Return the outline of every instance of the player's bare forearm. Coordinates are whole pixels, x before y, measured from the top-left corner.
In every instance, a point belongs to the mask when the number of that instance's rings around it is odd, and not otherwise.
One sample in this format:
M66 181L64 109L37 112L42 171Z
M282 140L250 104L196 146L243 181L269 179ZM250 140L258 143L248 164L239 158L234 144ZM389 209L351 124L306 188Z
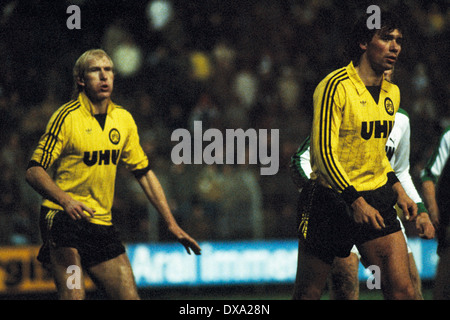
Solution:
M422 192L424 201L430 215L431 221L436 227L439 223L439 210L438 205L436 199L436 191L434 182L430 180L427 180L422 183Z
M200 247L195 240L188 235L184 230L180 228L172 214L162 187L159 181L153 172L150 170L138 180L145 193L150 201L158 211L160 215L166 223L168 229L185 248L189 255L191 248L194 253L198 255L201 251Z
M417 205L407 194L402 186L400 182L395 182L392 187L397 196L397 202L398 206L402 209L406 219L409 220L416 218L418 209Z
M431 239L435 237L435 229L430 219L430 216L425 212L420 212L417 217L416 220L416 228L418 231L420 237L424 239Z
M377 210L369 204L366 201L363 197L359 197L352 203L351 207L353 211L353 218L356 223L363 224L363 223L372 225L375 229L379 230L385 227L384 220L378 210Z
M169 206L163 189L159 181L153 171L149 170L146 174L139 179L138 180L147 197L154 207L156 208L160 215L166 223L167 227L170 228L177 224L172 214Z

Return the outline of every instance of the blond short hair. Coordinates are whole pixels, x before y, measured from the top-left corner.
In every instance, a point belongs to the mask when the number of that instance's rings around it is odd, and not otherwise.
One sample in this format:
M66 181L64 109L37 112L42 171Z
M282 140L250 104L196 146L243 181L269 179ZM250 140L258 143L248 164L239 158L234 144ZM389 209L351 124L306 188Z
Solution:
M73 70L74 88L73 93L73 97L75 100L78 96L78 94L84 90L83 86L80 86L77 81L84 78L88 65L88 61L92 56L97 57L107 57L110 61L112 67L114 71L114 64L111 58L104 50L100 49L92 49L83 53L77 60L74 66Z

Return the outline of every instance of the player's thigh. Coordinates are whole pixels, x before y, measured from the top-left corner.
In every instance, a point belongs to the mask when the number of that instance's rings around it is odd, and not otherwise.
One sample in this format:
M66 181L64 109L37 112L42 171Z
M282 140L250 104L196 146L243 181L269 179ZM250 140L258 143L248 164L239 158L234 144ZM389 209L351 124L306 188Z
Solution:
M421 280L417 266L412 252L408 252L409 262L409 267L411 279L416 290L419 295L422 296L422 287Z
M314 299L320 299L323 290L326 284L326 282L331 266L332 265L325 262L314 255L310 254L305 248L304 241L300 239L299 243L297 267L297 271L294 289L293 300Z
M101 288L102 288L110 299L121 300L135 300L139 299L135 281L130 263L126 253L124 253L114 258L88 268L88 272L94 282Z
M359 251L368 265L374 265L380 267L381 276L381 280L384 290L388 294L395 294L398 292L404 292L406 296L412 295L413 286L410 275L409 257L408 256L406 241L401 231L397 231L397 232L372 240L366 242L358 246Z
M334 259L331 269L330 278L329 278L331 293L333 299L346 300L357 300L359 296L359 280L358 276L359 262L358 255L352 252L348 257L344 258L340 258L338 257Z
M84 277L82 271L80 255L78 253L77 249L68 247L50 248L50 257L52 273L58 292L59 299L75 299L77 300L85 298ZM75 265L76 269L73 268Z
M358 274L359 262L358 256L354 253L352 251L348 257L344 258L342 258L336 257L333 262L331 270L331 274L344 274L349 277L358 279L357 278Z

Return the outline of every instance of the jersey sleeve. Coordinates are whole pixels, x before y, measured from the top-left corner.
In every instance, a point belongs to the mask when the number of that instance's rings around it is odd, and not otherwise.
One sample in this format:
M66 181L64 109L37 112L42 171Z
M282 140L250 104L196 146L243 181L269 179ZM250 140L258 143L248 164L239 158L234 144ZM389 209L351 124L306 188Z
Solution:
M426 164L424 168L421 173L421 181L431 180L436 183L443 170L449 156L450 148L450 127L447 127L445 131L441 136L439 143L432 155Z
M352 184L348 175L341 164L337 156L339 140L339 131L342 121L343 108L345 107L345 90L343 86L338 83L346 76L345 73L338 73L325 81L322 81L315 90L313 99L314 107L314 112L312 133L311 140L311 161L314 172L318 172L321 178L325 180L332 188L343 194L344 199L350 204L359 197L358 193Z
M125 164L126 168L133 172L136 177L139 177L146 173L150 168L149 160L142 147L140 142L137 125L131 115L132 114L128 114L128 135L124 146L122 152L121 157L121 161Z
M70 107L62 108L53 114L47 125L44 133L40 138L38 144L31 157L31 162L42 167L47 170L58 159L65 147L66 143L66 137L70 124L66 119L70 113Z

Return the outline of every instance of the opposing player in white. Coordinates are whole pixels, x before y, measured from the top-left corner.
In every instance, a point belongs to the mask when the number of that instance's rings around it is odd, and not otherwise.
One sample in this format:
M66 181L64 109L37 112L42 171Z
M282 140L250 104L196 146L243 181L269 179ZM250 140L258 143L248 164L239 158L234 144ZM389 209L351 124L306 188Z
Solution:
M400 108L395 117L395 123L386 145L386 152L392 166L399 180L410 198L418 204L418 215L416 219L416 227L421 238L428 239L434 238L435 232L426 208L413 182L409 171L410 165L409 161L410 151L410 124L407 112ZM335 258L332 267L330 279L330 293L332 299L351 300L355 300L359 298L359 286L358 271L360 255L355 245L349 257L345 258ZM303 183L309 178L312 171L310 163L309 136L292 157L290 165L293 179L298 188L302 188ZM421 281L412 252L408 246L410 270L412 280L417 291L421 296ZM405 229L399 217L403 232L406 240ZM361 261L363 265L365 261Z
M437 247L437 252L439 259L434 284L433 299L438 300L450 300L450 202L450 191L448 187L450 183L450 126L448 126L441 135L439 142L421 173L423 198L428 207L429 213L432 221L436 229Z

